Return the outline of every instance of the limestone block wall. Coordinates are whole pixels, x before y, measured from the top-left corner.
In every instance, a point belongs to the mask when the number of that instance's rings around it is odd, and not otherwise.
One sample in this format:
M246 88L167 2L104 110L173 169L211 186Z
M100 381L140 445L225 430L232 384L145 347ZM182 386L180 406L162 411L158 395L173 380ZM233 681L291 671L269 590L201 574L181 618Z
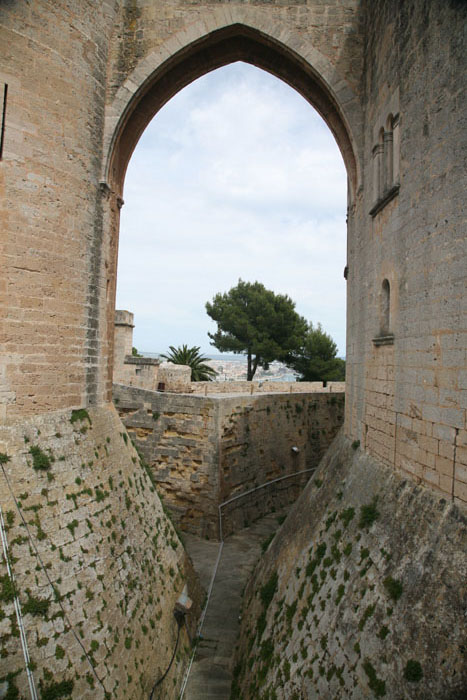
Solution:
M3 555L0 564L0 682L9 679L9 697L30 697L13 600L15 590L19 596L34 680L40 697L147 699L153 685L168 666L176 640L177 626L173 616L174 604L186 584L195 610L187 624L193 634L202 593L178 536L164 512L154 486L112 405L102 408L77 411L53 412L0 430L0 499L15 582L14 590L8 577ZM186 630L182 630L177 660L155 697L176 698L187 660L189 641Z
M38 0L33 3L2 2L0 6L0 93L3 101L4 84L9 85L5 110L3 153L0 165L1 292L4 297L2 319L0 374L0 420L8 420L63 408L102 402L109 374L107 360L113 335L113 308L108 320L106 306L114 303L114 268L117 242L103 229L105 218L112 209L117 210L116 200L106 201L107 213L103 213L103 196L99 183L109 43L118 3L111 0L96 3L85 0L75 3Z
M163 390L166 391L178 393L190 393L192 384L191 379L191 367L184 365L179 365L168 362L163 362L160 366L158 372L158 380L163 386Z
M192 393L204 395L242 393L246 394L269 393L299 393L322 392L345 392L345 382L328 382L325 387L323 382L284 382L261 380L248 382L246 381L236 381L222 382L218 381L204 382L192 382L190 388Z
M156 391L158 383L158 369L161 361L152 358L132 356L133 342L134 314L126 310L115 310L114 333L113 376L114 382L143 388Z
M128 432L154 476L160 493L177 521L184 530L199 534L217 536L217 509L219 489L217 423L217 405L213 400L182 394L152 392L126 386L114 385L113 397L115 405Z
M279 395L268 394L252 398L248 396L224 398L219 405L219 426L220 444L219 465L221 477L220 498L221 502L264 483L287 475L317 467L321 458L343 423L344 409L344 393L326 394ZM285 480L272 489L261 490L246 501L237 501L223 508L223 530L225 534L243 527L259 516L270 511L271 504L270 499L276 504L293 502L311 476L309 472L291 480Z
M132 354L134 321L134 314L128 310L115 310L114 325L114 363L117 367L123 363L125 356Z
M205 397L201 396L163 394L114 385L114 403L129 433L154 474L159 489L182 529L211 537L218 537L218 505L230 498L273 479L315 467L343 423L344 393L317 393L294 395L293 399L287 394L242 395ZM272 498L277 505L292 502L309 477L306 473L302 478L283 485L273 493L266 491L257 499L238 502L224 510L224 534L244 526L270 509Z
M113 376L115 382L131 386L136 386L145 389L153 391L157 389L159 382L159 372L160 362L156 359L126 355L121 364L114 364L114 371Z
M347 376L346 432L378 461L437 490L458 504L467 501L466 441L467 437L466 373L467 357L465 274L466 265L464 200L465 178L459 156L465 149L464 116L467 100L461 76L465 74L466 62L464 31L467 15L466 3L431 2L375 3L368 0L362 4L366 34L365 63L364 185L361 198L349 211L348 267ZM383 193L388 191L388 177L398 192L384 204ZM380 344L379 335L390 335L389 344ZM374 206L378 196L382 207L375 212Z
M370 458L340 434L259 563L245 593L239 646L236 653L232 698L274 697L280 700L295 698L405 698L409 700L445 700L464 697L467 680L465 657L464 585L467 574L467 520L463 511L438 494Z

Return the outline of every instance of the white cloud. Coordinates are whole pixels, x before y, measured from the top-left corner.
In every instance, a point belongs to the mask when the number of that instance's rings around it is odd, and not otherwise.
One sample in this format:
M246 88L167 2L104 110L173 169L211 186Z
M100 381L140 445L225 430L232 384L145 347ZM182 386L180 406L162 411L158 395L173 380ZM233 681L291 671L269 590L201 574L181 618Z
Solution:
M342 276L345 259L346 172L332 135L315 111L291 88L266 73L245 64L235 64L208 74L179 93L158 113L141 138L128 168L121 228L118 279L117 307L135 311L135 345L146 351L163 351L171 344L199 344L205 352L212 352L206 332L214 328L203 307L218 291L227 291L239 278L260 281L276 292L286 293L296 301L298 311L314 322L320 321L337 342L341 354L345 353L345 283Z

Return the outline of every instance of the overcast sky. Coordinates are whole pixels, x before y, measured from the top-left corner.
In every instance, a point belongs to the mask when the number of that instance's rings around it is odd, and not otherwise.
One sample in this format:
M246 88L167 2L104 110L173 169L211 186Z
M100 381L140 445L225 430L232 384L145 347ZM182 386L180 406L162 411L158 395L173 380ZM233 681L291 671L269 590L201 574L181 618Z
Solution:
M345 356L345 283L342 272L346 261L346 174L342 158L329 129L311 106L299 94L274 77L245 63L236 63L208 74L182 90L156 115L144 133L130 161L126 178L121 223L117 288L117 308L131 310L135 315L134 344L141 351L166 352L169 345L199 345L206 354L219 352L210 345L207 333L216 327L206 313L204 304L218 292L226 292L239 280L259 281L274 292L288 294L296 303L296 311L315 323L320 322L338 344L338 355Z

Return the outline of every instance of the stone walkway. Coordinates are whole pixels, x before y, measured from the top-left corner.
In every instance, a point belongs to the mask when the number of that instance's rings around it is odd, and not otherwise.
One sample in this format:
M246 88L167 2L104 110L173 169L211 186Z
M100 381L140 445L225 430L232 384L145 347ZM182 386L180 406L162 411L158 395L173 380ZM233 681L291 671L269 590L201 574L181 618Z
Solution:
M239 615L244 587L261 553L261 545L268 536L279 528L278 513L273 513L225 540L223 550L212 593L195 657L184 696L184 700L229 700L232 676L233 656L239 628ZM186 548L191 557L202 584L207 591L218 551L219 543L202 540L192 535L184 534Z

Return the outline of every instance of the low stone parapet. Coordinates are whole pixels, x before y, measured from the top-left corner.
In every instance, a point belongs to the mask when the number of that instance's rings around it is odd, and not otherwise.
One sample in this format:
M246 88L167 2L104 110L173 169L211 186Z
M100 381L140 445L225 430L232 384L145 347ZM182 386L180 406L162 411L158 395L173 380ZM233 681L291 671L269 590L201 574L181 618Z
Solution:
M322 393L345 392L345 382L283 382L267 380L263 381L259 380L255 381L192 382L190 388L191 393L204 395L221 394L232 394L236 393L243 394L286 393Z

